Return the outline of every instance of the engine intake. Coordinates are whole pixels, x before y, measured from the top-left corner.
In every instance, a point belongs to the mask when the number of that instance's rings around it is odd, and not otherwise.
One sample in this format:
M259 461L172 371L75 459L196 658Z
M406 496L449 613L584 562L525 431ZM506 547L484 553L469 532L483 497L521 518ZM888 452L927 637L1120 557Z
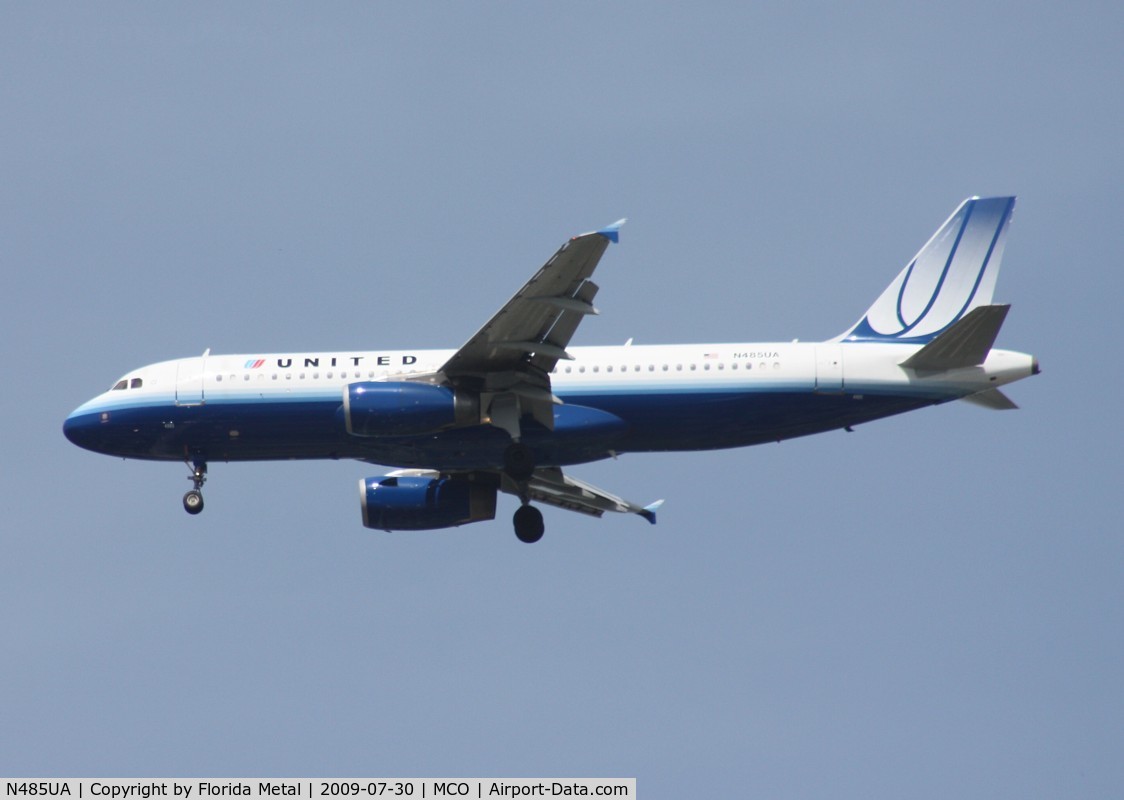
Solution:
M443 386L411 382L359 382L346 385L343 394L343 414L347 433L358 436L393 436L422 434L434 432L457 425L475 424L479 422L479 399Z
M446 478L406 475L398 476L390 475L360 480L363 525L368 528L390 531L399 530L427 530L451 527L478 521L495 519L498 486L487 481L474 481L464 477Z

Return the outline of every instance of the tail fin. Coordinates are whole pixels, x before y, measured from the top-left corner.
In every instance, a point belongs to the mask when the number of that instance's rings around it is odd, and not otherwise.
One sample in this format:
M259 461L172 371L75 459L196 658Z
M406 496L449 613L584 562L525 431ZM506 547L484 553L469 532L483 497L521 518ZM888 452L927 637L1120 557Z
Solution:
M834 341L875 341L920 344L929 342L978 307L990 304L1003 253L1007 231L1015 204L1015 197L973 198L964 201L880 296L855 326Z

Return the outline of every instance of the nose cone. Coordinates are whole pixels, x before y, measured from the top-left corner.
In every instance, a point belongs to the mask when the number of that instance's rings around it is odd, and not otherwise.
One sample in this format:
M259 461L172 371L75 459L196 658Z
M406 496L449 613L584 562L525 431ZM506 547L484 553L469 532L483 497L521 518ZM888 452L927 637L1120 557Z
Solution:
M94 444L97 428L102 424L99 414L84 412L80 408L69 415L63 424L63 432L67 439L74 444L85 449L97 450Z

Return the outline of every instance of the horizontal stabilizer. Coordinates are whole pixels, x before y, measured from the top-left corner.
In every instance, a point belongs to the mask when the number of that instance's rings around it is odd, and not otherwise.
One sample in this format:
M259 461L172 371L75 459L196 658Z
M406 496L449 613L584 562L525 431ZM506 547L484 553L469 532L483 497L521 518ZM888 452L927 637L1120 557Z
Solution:
M975 394L967 396L961 399L973 404L993 410L1015 410L1019 407L1006 395L998 389L990 389Z
M939 371L980 365L986 360L1009 310L1010 305L985 305L974 309L903 362L901 366L920 371Z

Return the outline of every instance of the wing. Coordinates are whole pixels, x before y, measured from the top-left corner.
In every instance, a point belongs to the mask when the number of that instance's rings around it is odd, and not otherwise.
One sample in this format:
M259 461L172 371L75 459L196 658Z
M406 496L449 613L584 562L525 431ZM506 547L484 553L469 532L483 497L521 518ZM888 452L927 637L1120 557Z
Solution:
M605 511L637 514L652 524L656 524L656 513L664 502L663 498L644 507L600 489L588 483L564 474L559 467L536 468L532 477L526 484L526 496L521 485L502 472L460 473L469 476L475 475L477 480L490 480L490 475L498 478L500 490L523 499L536 501L564 509L601 517ZM382 477L391 478L406 476L415 477L438 478L445 474L437 470L408 468L393 471Z
M597 232L577 236L565 243L527 283L471 338L439 370L452 382L486 381L489 377L503 372L549 373L559 359L568 359L565 349L583 316L598 313L591 302L599 288L589 280L610 241L617 241L622 220Z
M585 482L564 474L559 467L537 468L527 485L527 495L529 499L561 508L600 517L606 511L638 514L652 524L656 524L656 512L664 501L659 500L644 507L623 499ZM507 493L520 496L520 485L503 475L501 489Z
M508 431L515 440L520 438L520 417L529 413L548 429L553 429L553 404L557 402L552 393L549 375L559 359L571 359L565 349L583 318L598 313L591 303L599 287L589 279L609 244L618 240L622 220L595 232L577 236L566 242L512 298L432 376L418 376L414 378L460 387L480 394L483 408L493 424Z

